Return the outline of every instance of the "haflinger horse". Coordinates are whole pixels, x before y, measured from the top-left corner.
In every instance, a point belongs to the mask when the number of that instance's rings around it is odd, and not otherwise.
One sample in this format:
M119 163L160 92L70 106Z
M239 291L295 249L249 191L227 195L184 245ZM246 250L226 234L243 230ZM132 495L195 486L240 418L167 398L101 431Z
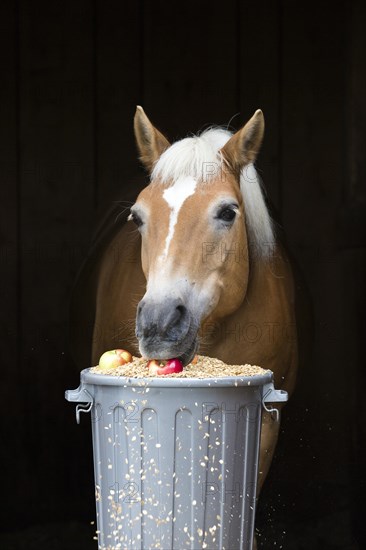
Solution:
M111 337L123 323L129 324L135 317L135 328L140 354L147 359L161 359L180 358L185 366L190 362L201 345L206 355L218 358L229 364L256 364L273 371L276 387L291 393L294 387L297 367L297 346L293 276L286 253L277 238L263 195L259 178L253 164L260 148L264 132L264 117L259 109L241 130L233 134L220 128L210 128L200 135L186 138L171 144L152 124L141 107L137 107L134 122L135 135L142 162L150 174L150 183L144 188L131 208L128 221L106 247L100 263L97 287L93 360L95 365L101 353L116 346ZM261 487L270 466L279 431L279 422L265 411L262 425L258 487ZM136 257L137 261L126 261L123 250L129 258Z

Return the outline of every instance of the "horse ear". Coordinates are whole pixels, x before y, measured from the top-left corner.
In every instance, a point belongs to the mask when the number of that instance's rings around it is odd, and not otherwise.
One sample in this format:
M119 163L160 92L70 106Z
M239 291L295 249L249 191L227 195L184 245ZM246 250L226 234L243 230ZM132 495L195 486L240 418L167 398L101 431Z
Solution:
M258 109L249 121L245 125L242 129L235 133L221 150L224 157L231 167L235 170L240 169L247 164L255 161L261 145L264 133L264 117L262 111Z
M170 144L163 134L156 129L152 124L141 106L137 106L134 121L134 131L137 144L140 155L140 159L146 168L150 171L152 171L154 164L160 156L170 145Z

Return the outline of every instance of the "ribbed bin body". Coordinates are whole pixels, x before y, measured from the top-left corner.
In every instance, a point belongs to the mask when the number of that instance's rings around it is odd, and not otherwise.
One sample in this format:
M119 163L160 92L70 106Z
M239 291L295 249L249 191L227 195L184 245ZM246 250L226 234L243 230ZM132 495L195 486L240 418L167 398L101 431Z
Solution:
M81 374L81 386L93 397L92 425L99 549L146 550L156 548L167 550L200 549L220 550L251 549L254 526L257 472L263 392L264 385L272 380L271 373L248 378L204 379L131 379L93 374L88 369Z

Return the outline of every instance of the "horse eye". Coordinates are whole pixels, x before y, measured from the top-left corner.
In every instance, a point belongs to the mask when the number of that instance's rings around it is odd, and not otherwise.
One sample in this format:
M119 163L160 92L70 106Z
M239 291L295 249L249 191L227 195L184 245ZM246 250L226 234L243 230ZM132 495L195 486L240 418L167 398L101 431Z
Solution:
M229 207L225 207L219 212L218 217L221 220L225 222L229 222L233 221L236 215L236 211L233 208Z
M136 212L131 212L128 218L129 222L130 220L132 221L138 226L136 227L141 227L143 224L143 222Z

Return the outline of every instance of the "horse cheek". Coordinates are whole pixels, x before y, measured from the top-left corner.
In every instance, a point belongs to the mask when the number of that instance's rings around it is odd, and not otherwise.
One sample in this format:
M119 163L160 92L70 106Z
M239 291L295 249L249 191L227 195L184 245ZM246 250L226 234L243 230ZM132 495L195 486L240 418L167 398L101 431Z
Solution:
M244 253L242 255L242 246L239 244L231 243L231 248L223 263L224 270L223 268L222 279L226 282L223 286L221 300L220 300L222 308L226 310L226 315L232 313L240 307L246 295L248 284L249 266Z
M141 263L143 272L145 276L146 280L148 280L149 272L149 255L147 246L142 243L141 250Z

